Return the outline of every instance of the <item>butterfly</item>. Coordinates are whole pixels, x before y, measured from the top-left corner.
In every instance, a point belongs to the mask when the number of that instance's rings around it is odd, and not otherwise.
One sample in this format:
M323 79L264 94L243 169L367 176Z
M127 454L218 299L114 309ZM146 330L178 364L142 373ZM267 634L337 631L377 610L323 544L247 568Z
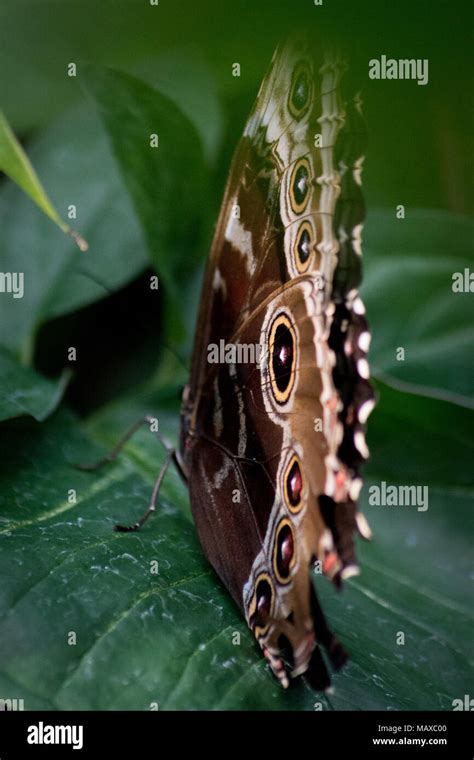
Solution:
M346 97L343 87L346 65L340 57L315 50L306 40L290 40L277 48L234 156L204 278L189 382L183 391L178 462L188 484L193 516L205 555L245 616L275 676L285 688L291 679L304 673L312 686L325 689L331 681L321 646L335 671L345 663L346 652L327 624L316 593L323 574L337 586L359 571L354 546L354 534L370 539L370 528L356 504L362 485L360 470L368 455L364 425L375 403L367 356L370 334L358 289L361 279L361 235L364 212L361 184L365 131L359 96Z

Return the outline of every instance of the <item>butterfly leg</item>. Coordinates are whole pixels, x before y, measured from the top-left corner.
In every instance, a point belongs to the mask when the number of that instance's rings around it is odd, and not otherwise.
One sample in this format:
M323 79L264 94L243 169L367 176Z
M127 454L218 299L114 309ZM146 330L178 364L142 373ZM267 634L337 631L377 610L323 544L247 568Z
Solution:
M149 505L147 509L140 519L135 523L129 526L117 524L114 529L119 532L132 532L138 530L156 510L156 503L161 485L161 484L169 466L173 460L175 456L174 450L169 450L165 461L161 469L154 486L153 489Z
M115 460L125 445L133 436L137 431L141 427L145 424L151 425L157 420L150 415L146 415L143 417L136 421L126 432L111 451L103 457L97 461L92 463L84 463L75 465L77 468L86 471L94 471L100 468L106 464ZM152 430L166 451L169 452L170 448L157 430Z
M149 505L146 511L138 521L130 526L116 525L114 529L120 532L129 532L138 530L144 523L152 513L156 511L156 504L161 484L169 466L173 462L184 479L186 479L183 472L175 450L169 447L157 430L152 430L160 442L167 452L167 456L154 485ZM126 444L142 425L147 424L151 426L156 420L151 415L146 415L134 423L126 432L111 451L96 462L75 465L80 469L87 471L94 471L100 468L106 464L115 460Z

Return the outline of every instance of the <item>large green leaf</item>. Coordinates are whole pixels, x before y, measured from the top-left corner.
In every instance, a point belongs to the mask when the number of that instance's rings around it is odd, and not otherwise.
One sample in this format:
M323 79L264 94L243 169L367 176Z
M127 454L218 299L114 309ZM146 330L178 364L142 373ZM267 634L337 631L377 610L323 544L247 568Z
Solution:
M201 142L193 125L171 99L155 90L144 82L125 73L105 68L89 66L85 79L88 89L96 99L117 160L141 224L156 269L166 285L165 296L170 307L169 331L175 337L182 337L181 306L182 286L196 268L205 209L207 175Z
M45 379L29 368L21 367L13 356L7 351L0 347L0 421L26 415L30 415L38 421L42 421L54 411L60 402L71 375L70 369L66 369L57 382Z
M365 301L373 335L371 363L375 372L406 384L404 387L455 399L460 396L474 397L474 383L471 369L474 350L474 331L472 327L472 293L454 293L452 287L454 273L472 267L472 245L474 238L474 225L470 219L438 210L408 210L406 219L396 219L395 212L376 210L370 213L365 230L364 259L365 276L361 291ZM396 360L399 346L405 350L404 360Z
M16 299L6 295L0 299L0 343L15 351L21 351L26 362L30 359L37 327L49 319L72 311L105 296L108 289L116 289L135 277L147 264L148 256L134 212L113 161L100 120L82 110L76 110L52 125L31 147L30 154L39 174L51 189L51 194L56 206L65 215L70 205L76 205L77 215L75 222L89 242L88 254L81 253L70 238L60 235L47 218L14 185L6 184L0 188L0 272L24 272L24 297Z
M147 709L156 701L161 708L282 709L349 709L451 709L452 700L468 692L471 617L467 607L470 548L465 529L471 492L463 473L468 454L456 462L456 454L472 426L472 413L444 402L407 397L380 385L380 402L372 427L375 440L385 440L383 456L373 463L372 478L412 483L413 471L409 451L396 470L401 434L408 416L417 429L406 433L424 442L429 434L438 470L426 513L411 507L370 507L366 502L365 511L375 531L374 543L361 547L363 573L338 596L324 579L316 580L329 618L351 652L351 662L334 680L335 691L330 697L312 692L301 679L286 692L275 682L233 603L203 559L188 512L186 489L174 471L169 472L161 493L159 512L139 534L117 534L112 531L114 521L130 521L145 508L164 453L148 430L139 431L117 462L96 473L79 472L71 464L96 459L99 449L85 438L72 418L60 413L42 426L17 422L2 429L10 442L1 477L0 573L10 580L0 588L0 639L5 653L0 668L0 692L26 698L26 707ZM109 446L124 427L146 409L154 410L151 396L147 401L116 405L96 418L88 433ZM432 461L419 445L416 482L430 483L433 473ZM174 437L178 415L164 405L158 415L163 433ZM440 435L431 421L435 414L449 426ZM68 503L69 489L76 489L77 503ZM395 642L400 631L405 635L404 647ZM67 644L70 633L76 633L76 645ZM439 467L443 453L448 457L446 468ZM409 413L396 415L408 403ZM156 559L158 574L149 572Z

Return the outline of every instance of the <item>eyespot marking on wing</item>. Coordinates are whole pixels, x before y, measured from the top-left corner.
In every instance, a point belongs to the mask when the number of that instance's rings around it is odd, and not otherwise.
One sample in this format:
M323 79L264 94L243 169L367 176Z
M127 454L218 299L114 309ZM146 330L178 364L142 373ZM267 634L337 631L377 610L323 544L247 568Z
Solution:
M270 328L268 341L269 367L271 386L274 397L278 404L284 404L288 399L294 386L296 371L296 337L294 328L286 313L280 311L274 319Z

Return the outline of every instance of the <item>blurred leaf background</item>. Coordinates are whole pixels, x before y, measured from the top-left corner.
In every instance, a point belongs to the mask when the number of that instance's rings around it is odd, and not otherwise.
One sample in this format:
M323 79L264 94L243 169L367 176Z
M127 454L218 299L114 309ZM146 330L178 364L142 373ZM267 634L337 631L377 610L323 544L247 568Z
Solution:
M89 241L85 255L7 177L0 181L0 272L25 272L24 299L0 294L0 435L5 452L0 467L0 574L9 580L0 586L0 698L25 698L26 708L147 709L155 702L162 709L452 709L452 700L468 693L472 658L472 572L468 530L472 528L472 295L451 292L452 273L472 266L472 53L469 3L349 3L339 0L278 2L161 0L157 7L141 1L16 1L0 7L0 104L62 219L75 204L78 218L66 220ZM203 260L207 254L232 153L277 41L301 26L318 39L337 41L351 61L350 77L362 91L370 138L363 180L368 212L364 233L364 296L373 333L372 363L380 400L368 429L372 454L361 504L375 532L375 543L360 548L363 574L338 595L318 582L328 616L352 654L348 667L335 677L334 695L314 694L302 679L286 693L274 682L240 615L203 558L191 523L186 490L175 472L166 476L158 516L137 536L112 533L114 522L129 521L145 507L164 453L146 430L136 434L117 463L94 475L77 471L73 464L96 459L144 412L155 413L171 441L177 436L180 385L186 381ZM382 479L391 483L430 485L429 511L369 506L367 486ZM381 56L429 58L430 83L369 81L368 59ZM150 151L149 135L159 133L160 149ZM406 220L395 219L396 205L406 206ZM406 347L405 362L394 359L397 346ZM232 62L241 63L241 78L232 77ZM159 291L150 290L150 276L159 275ZM67 362L71 345L77 349L77 362ZM399 631L405 632L405 647L394 643ZM70 62L77 65L77 77L67 76ZM242 634L240 647L232 644L234 632ZM76 632L77 644L68 645L69 632ZM158 561L158 576L149 572L153 560ZM77 503L67 500L71 488L77 492Z

